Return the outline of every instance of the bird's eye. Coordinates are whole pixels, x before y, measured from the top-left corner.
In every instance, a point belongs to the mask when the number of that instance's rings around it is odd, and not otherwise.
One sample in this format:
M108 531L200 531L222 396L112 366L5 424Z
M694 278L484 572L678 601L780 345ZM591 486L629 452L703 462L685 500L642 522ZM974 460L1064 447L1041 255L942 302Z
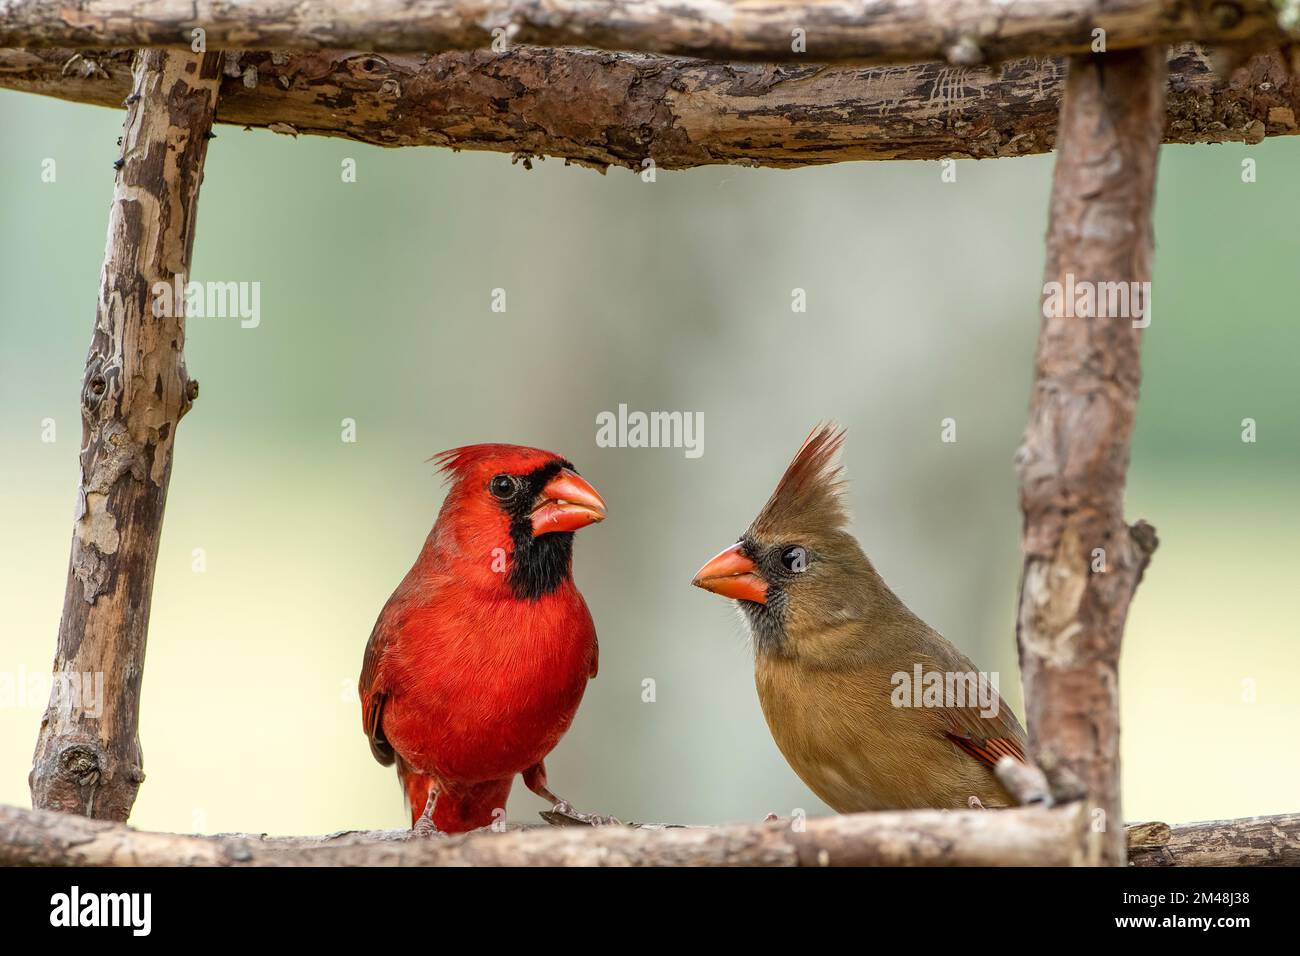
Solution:
M515 494L518 486L516 479L512 476L500 473L492 478L489 485L489 491L496 498L500 500L507 500Z
M785 569L793 573L801 573L808 569L808 554L805 548L798 546L789 546L782 550L780 558L782 564Z

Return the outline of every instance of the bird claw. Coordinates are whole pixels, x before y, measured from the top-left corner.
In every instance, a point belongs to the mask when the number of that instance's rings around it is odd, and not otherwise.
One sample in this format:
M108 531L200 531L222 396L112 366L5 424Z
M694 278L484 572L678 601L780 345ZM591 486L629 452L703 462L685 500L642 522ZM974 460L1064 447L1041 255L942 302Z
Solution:
M985 807L977 796L973 795L968 798L968 807L973 810L985 810L988 808Z
M421 815L413 825L408 835L408 839L435 837L444 837L448 835L438 829L433 820L433 816L437 798L437 791L431 791Z
M436 838L445 838L449 835L438 829L431 819L422 816L411 829L406 837L409 839Z
M586 813L577 810L565 800L558 800L549 811L542 811L538 814L548 823L554 826L598 826L621 825L621 821L614 817L605 815Z

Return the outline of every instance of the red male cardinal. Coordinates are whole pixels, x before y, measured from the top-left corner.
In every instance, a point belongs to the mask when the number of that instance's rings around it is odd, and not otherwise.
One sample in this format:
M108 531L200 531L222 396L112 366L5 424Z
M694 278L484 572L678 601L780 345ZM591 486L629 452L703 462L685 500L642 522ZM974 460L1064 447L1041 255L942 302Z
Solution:
M751 630L756 656L756 681L762 710L778 747L799 776L826 803L839 812L888 809L994 807L1013 802L992 771L1003 755L1024 761L1025 734L1015 716L965 655L909 610L887 586L847 529L838 456L844 432L829 425L809 435L765 506L739 541L701 567L693 584L737 601Z
M491 824L503 811L516 774L522 774L528 789L557 805L556 811L583 819L548 790L543 760L570 726L588 681L598 673L598 646L592 617L571 576L573 532L605 517L605 502L566 460L548 451L503 444L484 444L453 449L434 457L452 485L417 561L384 606L367 645L359 684L363 726L375 758L384 766L395 764L417 831L464 832Z

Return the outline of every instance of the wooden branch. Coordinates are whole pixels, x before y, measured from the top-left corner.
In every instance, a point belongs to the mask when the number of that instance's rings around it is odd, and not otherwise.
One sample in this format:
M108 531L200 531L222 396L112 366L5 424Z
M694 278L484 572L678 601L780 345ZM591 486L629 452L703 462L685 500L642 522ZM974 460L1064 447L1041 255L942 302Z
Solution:
M134 74L134 100L127 112L96 315L81 396L83 428L80 482L65 599L54 666L54 689L42 723L30 779L34 806L110 820L126 821L143 775L138 735L138 707L155 564L177 425L197 394L197 383L188 379L183 359L183 298L172 295L170 283L188 276L198 192L219 83L220 55L149 51L138 56ZM157 296L154 283L170 284L166 296Z
M1067 865L1081 863L1082 830L1087 823L1080 804L1050 809L1038 807L998 811L918 811L863 814L806 820L799 831L788 821L719 827L546 827L452 837L408 838L407 832L351 833L325 838L266 838L244 835L205 837L145 832L71 816L0 807L0 865L162 865L329 866L333 865L626 866L815 866L848 865L914 866Z
M1060 797L1081 786L1089 794L1104 862L1124 863L1119 767L1118 662L1128 605L1156 544L1154 529L1142 522L1130 529L1123 519L1123 494L1140 377L1139 346L1150 294L1126 284L1150 283L1152 248L1152 212L1165 83L1165 52L1152 49L1072 59L1061 111L1059 146L1051 199L1044 304L1029 422L1019 454L1024 562L1017 628L1032 756ZM1124 283L1126 303L1121 304L1102 283ZM1089 289L1099 292L1090 310L1077 290Z
M198 836L138 831L125 826L60 814L0 806L0 865L89 866L556 865L753 865L778 866L862 865L1065 865L1079 862L1080 829L1088 823L1081 804L1049 809L1038 807L1004 811L876 813L807 820L804 832L793 831L790 821L719 827L532 827L446 838L412 839L408 831L352 831L321 837L272 837L250 834ZM1127 828L1131 860L1135 865L1262 866L1300 865L1300 813L1275 816L1179 825L1144 823Z
M1140 866L1300 866L1300 813L1207 822L1177 826L1160 823L1133 824L1127 828L1129 863Z
M863 3L858 0L413 0L326 1L306 4L293 0L160 0L142 7L137 0L89 0L73 6L59 0L11 0L0 19L0 46L191 47L200 28L210 49L361 49L392 53L487 49L494 41L554 46L577 46L741 60L815 62L900 63L944 59L965 65L1031 55L1073 54L1094 51L1100 35L1107 50L1189 41L1224 42L1263 37L1282 39L1275 10L1267 0L1110 0L1103 4L1082 0L964 0L948 3L920 0Z
M1056 60L1029 60L1005 65L1000 72L956 69L937 64L889 69L745 66L646 56L528 48L501 55L484 52L386 58L367 53L243 54L223 82L217 121L296 133L338 136L385 146L429 145L515 153L523 157L552 156L599 168L615 165L640 170L646 157L668 170L713 164L788 167L867 159L987 158L1045 152L1053 148L1064 70ZM1165 139L1170 142L1250 141L1299 132L1300 88L1276 53L1256 57L1230 81L1217 78L1204 51L1189 47L1171 53ZM130 90L129 53L0 50L0 86L117 108Z

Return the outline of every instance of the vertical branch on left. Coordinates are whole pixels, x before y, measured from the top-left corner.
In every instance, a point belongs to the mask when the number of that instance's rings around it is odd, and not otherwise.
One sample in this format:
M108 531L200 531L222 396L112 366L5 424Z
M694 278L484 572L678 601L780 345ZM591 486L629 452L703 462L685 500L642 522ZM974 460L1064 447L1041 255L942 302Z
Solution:
M30 778L33 806L117 821L127 820L143 777L138 728L139 702L153 582L177 425L197 395L197 383L188 377L184 361L184 287L190 271L198 193L221 80L221 54L147 49L137 54L117 169L99 296L81 394L83 429L74 527L50 702L42 721Z

